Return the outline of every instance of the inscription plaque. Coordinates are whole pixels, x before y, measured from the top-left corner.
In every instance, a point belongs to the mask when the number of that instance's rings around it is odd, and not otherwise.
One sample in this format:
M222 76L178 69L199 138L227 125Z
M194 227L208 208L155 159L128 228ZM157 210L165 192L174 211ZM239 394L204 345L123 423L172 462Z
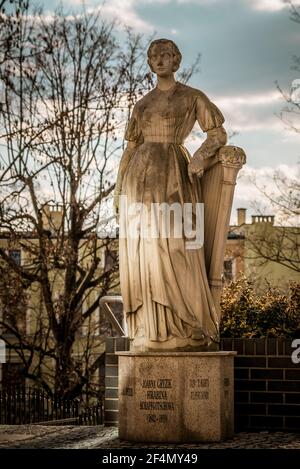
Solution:
M173 379L163 378L154 380L154 379L141 380L141 387L144 391L142 396L144 399L140 401L139 409L145 411L151 411L151 415L146 413L144 415L147 422L157 423L166 423L168 420L168 414L152 413L154 411L175 411L175 406L174 402L170 398L170 394L169 390L172 390L173 385L172 383Z
M200 377L196 377L189 380L189 385L191 389L194 389L190 392L189 396L191 400L208 400L209 398L209 391L207 388L209 388L209 378ZM204 390L199 390L197 389L202 389L206 388L205 392Z

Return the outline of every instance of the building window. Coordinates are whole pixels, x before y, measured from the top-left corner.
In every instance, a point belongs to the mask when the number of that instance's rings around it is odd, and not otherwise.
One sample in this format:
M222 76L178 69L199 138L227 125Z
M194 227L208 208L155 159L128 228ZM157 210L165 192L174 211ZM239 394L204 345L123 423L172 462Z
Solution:
M224 261L224 279L227 281L232 281L233 279L233 260L231 259Z
M7 389L20 386L24 386L25 385L24 368L22 364L20 363L9 363L11 362L2 364L2 387Z
M22 280L18 273L15 272L13 268L8 267L7 274L2 277L0 288L0 293L1 307L0 317L3 322L3 326L10 326L21 334L26 332L27 295L22 284ZM9 257L16 265L21 266L21 249L7 249L6 253ZM5 333L11 333L11 330L5 330Z
M8 253L10 258L18 265L20 266L21 264L21 250L11 249L10 249Z

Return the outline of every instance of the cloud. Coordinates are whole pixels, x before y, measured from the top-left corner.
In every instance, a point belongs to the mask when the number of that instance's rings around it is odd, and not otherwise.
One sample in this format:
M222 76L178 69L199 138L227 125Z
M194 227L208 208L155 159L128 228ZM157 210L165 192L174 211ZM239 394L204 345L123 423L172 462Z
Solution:
M120 25L131 27L139 31L146 33L154 31L154 26L140 17L136 10L138 3L142 3L135 0L105 0L101 1L91 0L84 2L88 12L100 11L103 17L108 20L117 20ZM82 6L82 0L65 0L65 3L76 8ZM166 0L156 0L163 3Z
M267 11L271 12L275 11L279 11L289 6L285 0L241 0L250 6L250 8L261 11ZM187 4L195 4L201 6L205 6L215 4L225 5L229 3L237 3L236 1L228 0L139 0L139 3L144 3L148 4L153 3L159 3L164 4L168 3ZM294 4L298 4L297 0L294 0Z
M289 180L297 180L299 177L299 165L294 165L280 164L275 167L268 166L264 166L260 168L255 168L247 164L246 164L239 173L234 198L234 207L241 207L248 208L253 214L259 210L268 215L274 215L279 217L279 212L277 212L271 204L267 197L263 195L262 190L268 194L281 195L275 183L275 176L279 173Z
M98 8L102 13L105 18L112 20L116 19L122 24L147 33L153 31L154 26L148 22L142 19L135 10L137 3L135 0L110 0L105 2Z
M286 2L283 1L285 0L247 0L247 1L252 8L256 10L263 11L273 12L282 10L288 6Z
M284 103L279 92L276 91L257 94L252 94L225 96L214 96L213 101L222 112L225 118L225 124L226 128L242 133L256 131L276 131L284 134L291 135L291 131L285 130L284 125L277 115L280 111ZM201 143L201 138L193 136L189 143L193 148ZM299 141L298 135L294 140Z
M223 3L229 1L227 0L174 0L178 3L181 4L188 3L192 3L200 5L207 5L215 3ZM175 1L173 0L169 0L170 2ZM159 1L161 0L157 0Z
M214 101L223 113L229 126L236 131L271 130L283 130L283 126L281 121L275 114L279 112L284 104L282 96L279 91L275 90L270 92L224 96L215 96Z
M287 178L296 179L299 175L299 165L289 165L282 163L274 167L266 165L260 168L255 168L250 165L246 164L241 171L239 176L241 180L246 181L251 185L250 180L254 175L259 185L268 180L270 183L270 187L276 188L275 187L273 178L275 174L279 172ZM249 191L248 193L248 200L249 198Z
M274 12L282 10L290 7L290 2L287 0L246 0L252 8L259 11ZM300 7L300 0L293 0L292 4L296 7Z
M244 0L245 3L249 5L252 9L260 11L273 12L279 11L289 6L285 0ZM221 5L228 3L236 3L238 2L233 2L229 0L175 0L178 3L191 3L199 5L208 5L214 3L218 3ZM299 0L294 0L294 5L299 5ZM164 3L168 0L155 0ZM173 0L169 0L170 2L175 1Z
M155 25L140 16L138 9L139 7L155 5L170 5L170 14L172 14L171 6L174 7L187 4L208 8L226 7L231 7L237 3L232 0L101 0L99 6L99 0L86 0L85 5L88 9L88 11L101 10L104 17L110 20L117 19L120 24L132 27L134 29L148 33L155 31ZM241 0L239 1L250 8L250 9L263 12L276 12L288 7L288 4L283 0ZM71 6L80 7L82 4L82 0L65 0L65 3ZM294 0L294 5L300 4L300 0ZM177 31L171 30L171 34L177 34Z
M228 107L232 106L241 105L249 107L258 106L264 105L272 103L277 103L282 100L282 96L279 91L275 90L275 91L263 93L255 94L242 95L238 96L239 95L233 96L227 96L216 98L221 106L225 106Z

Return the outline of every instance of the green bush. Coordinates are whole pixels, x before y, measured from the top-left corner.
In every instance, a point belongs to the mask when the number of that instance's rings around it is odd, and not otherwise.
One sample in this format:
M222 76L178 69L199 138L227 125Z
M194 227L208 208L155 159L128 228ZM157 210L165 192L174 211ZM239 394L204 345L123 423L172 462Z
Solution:
M277 289L269 286L263 294L259 294L254 290L253 283L244 277L236 282L232 282L222 290L221 305L222 318L220 328L220 337L256 338L267 337L300 337L300 285L294 282L290 283L289 294L284 294Z

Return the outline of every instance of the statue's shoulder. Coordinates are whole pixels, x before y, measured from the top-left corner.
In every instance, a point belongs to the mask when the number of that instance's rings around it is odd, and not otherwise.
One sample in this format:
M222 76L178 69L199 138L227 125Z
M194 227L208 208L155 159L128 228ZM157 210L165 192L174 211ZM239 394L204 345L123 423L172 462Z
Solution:
M152 100L155 95L155 89L152 89L151 91L146 94L135 103L135 107L136 111L142 110L145 106L146 104Z
M184 94L188 97L193 98L199 98L203 100L207 100L209 99L205 93L200 90L189 86L180 82L178 82L178 91Z

